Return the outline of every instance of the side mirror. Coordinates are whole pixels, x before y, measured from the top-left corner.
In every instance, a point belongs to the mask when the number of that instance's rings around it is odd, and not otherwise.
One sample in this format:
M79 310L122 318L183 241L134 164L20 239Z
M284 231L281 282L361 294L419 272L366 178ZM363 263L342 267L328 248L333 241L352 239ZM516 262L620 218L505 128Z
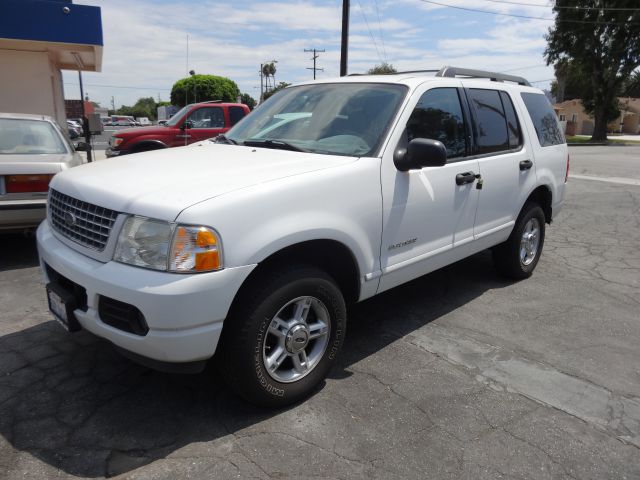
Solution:
M420 138L417 138L410 141L407 148L398 148L394 154L394 163L397 169L401 171L406 171L433 166L442 166L446 164L446 148L442 142L436 140Z
M78 151L86 152L89 151L89 146L87 143L83 142L78 142L78 143L74 145L75 150Z

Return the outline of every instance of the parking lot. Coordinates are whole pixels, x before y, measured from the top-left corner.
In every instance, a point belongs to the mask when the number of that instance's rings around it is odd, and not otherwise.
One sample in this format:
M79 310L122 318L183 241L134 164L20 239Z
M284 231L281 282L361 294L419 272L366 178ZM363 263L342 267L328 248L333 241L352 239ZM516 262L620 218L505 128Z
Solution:
M154 372L122 358L109 344L86 333L66 334L48 312L33 239L18 235L0 238L0 479L112 477L138 479L213 478L523 479L640 479L640 209L640 146L570 147L572 173L566 207L547 230L544 253L532 278L517 283L496 276L489 251L481 253L350 308L348 333L339 365L313 397L288 409L274 411L255 408L232 395L212 368L199 375L183 376Z

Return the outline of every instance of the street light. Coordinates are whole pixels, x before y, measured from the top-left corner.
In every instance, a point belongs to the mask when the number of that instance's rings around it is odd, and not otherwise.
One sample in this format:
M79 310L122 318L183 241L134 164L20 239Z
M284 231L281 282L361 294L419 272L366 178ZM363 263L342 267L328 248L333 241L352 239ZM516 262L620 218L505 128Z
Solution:
M194 79L193 83L194 81L194 103L197 103L197 98L196 83ZM189 73L192 78L195 74L195 72L194 70L190 70Z

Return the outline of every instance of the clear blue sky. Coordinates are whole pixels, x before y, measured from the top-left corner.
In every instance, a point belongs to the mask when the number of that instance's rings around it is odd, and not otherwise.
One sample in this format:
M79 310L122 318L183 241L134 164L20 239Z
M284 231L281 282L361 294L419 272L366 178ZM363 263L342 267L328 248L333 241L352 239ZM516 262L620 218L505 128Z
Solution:
M172 84L192 69L199 73L226 76L235 81L242 90L255 98L259 96L259 64L266 61L277 60L276 81L296 82L312 79L311 54L303 52L305 48L325 49L318 60L318 78L336 77L339 73L342 0L261 1L255 0L215 1L179 0L74 0L78 4L95 5L102 7L104 50L102 73L84 73L85 91L103 106L110 106L113 95L117 107L123 104L132 105L141 95L168 100ZM361 73L385 60L400 70L432 69L448 65L508 72L524 76L541 88L548 88L554 69L545 65L543 54L546 43L544 36L553 21L467 11L438 5L421 0L351 0L349 73ZM548 0L510 0L524 5L505 3L501 0L434 0L439 3L490 12L533 17L553 18ZM64 72L66 98L79 98L77 73ZM189 38L189 53L187 66L187 34Z

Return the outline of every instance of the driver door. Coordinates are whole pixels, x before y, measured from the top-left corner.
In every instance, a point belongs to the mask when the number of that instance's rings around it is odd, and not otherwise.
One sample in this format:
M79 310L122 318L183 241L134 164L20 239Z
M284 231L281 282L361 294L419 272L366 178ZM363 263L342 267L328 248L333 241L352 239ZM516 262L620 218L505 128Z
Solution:
M428 84L415 92L407 108L402 115L383 158L381 172L383 200L383 226L381 256L381 277L378 292L383 291L425 274L465 256L463 252L464 246L473 242L473 229L479 194L476 184L475 175L478 171L478 160L470 158L470 134L469 115L459 80L451 79L449 83L431 89ZM394 165L393 154L399 148L404 148L414 138L427 138L441 141L447 149L447 162L444 166L423 168L406 172L399 171ZM460 185L456 177L460 174L466 174L465 183Z
M226 131L224 113L224 109L219 106L207 106L198 109L191 112L186 121L190 123L190 128L186 129L185 133L189 135L187 142L188 144L212 138Z

